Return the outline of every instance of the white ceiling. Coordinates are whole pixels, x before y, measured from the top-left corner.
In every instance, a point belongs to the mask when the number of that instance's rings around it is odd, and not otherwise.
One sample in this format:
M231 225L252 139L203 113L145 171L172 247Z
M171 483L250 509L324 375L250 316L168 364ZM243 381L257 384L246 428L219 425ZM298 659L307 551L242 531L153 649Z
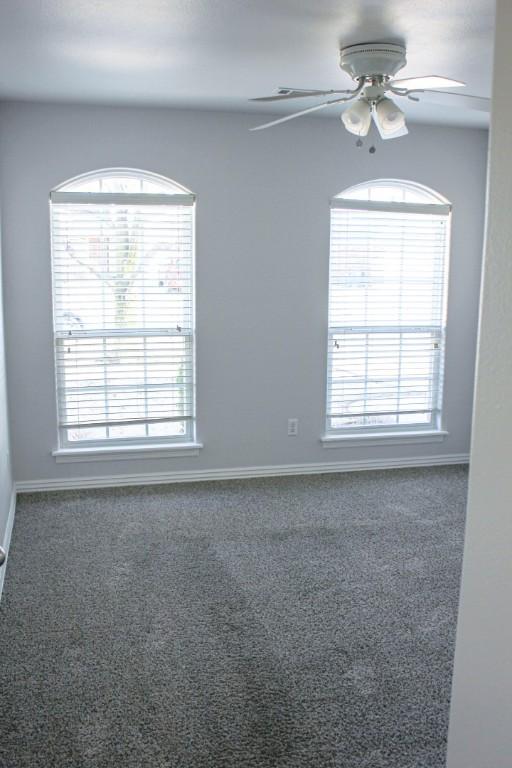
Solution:
M440 74L468 82L467 94L490 96L494 10L494 0L0 0L0 98L126 104L154 104L237 110L266 109L247 104L248 97L270 94L278 85L305 88L349 88L352 81L338 68L337 53L340 46L370 41L405 42L409 64L398 76ZM407 103L408 119L457 124L486 125L486 116L482 112ZM301 100L270 108L291 112L311 104Z

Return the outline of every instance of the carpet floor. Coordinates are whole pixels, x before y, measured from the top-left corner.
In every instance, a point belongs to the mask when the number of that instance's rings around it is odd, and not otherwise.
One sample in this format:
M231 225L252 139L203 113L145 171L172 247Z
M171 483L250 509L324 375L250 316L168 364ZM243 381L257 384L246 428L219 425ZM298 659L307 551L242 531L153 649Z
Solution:
M20 495L4 593L0 609L0 766L4 768L403 768L442 768L444 761L463 537L467 473L464 467L437 468Z

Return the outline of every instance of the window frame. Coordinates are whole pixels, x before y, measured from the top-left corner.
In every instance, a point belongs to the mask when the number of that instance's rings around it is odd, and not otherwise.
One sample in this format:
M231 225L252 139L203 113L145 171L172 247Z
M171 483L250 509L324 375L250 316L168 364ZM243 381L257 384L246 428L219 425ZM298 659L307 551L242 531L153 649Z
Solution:
M49 200L50 228L50 258L52 278L52 334L57 424L57 448L51 452L58 461L73 461L88 460L92 457L117 459L142 457L149 453L153 457L195 455L202 446L197 440L196 379L196 197L194 193L167 177L140 169L124 168L106 168L76 176L51 190ZM159 204L191 206L190 312L191 326L190 331L171 332L169 328L90 330L83 330L73 333L74 337L95 339L100 338L126 337L147 338L160 335L168 337L177 336L190 339L191 384L189 394L192 416L170 420L186 422L185 434L176 436L149 435L133 437L111 437L72 441L68 436L69 425L59 425L59 399L61 391L57 360L58 342L66 338L65 332L57 330L54 249L54 230L52 214L52 203L97 203L151 205ZM110 177L117 178L138 179L141 183L141 190L144 181L163 187L161 192L92 192L69 189L83 183L105 180ZM140 422L147 429L150 420Z
M397 179L374 179L351 186L331 199L329 222L330 231L329 246L327 333L327 346L324 433L321 440L325 447L334 447L341 442L364 446L403 442L437 442L449 435L445 427L444 396L449 275L451 248L451 231L452 205L444 196L427 187L412 181ZM332 209L367 211L441 214L446 216L446 235L442 271L443 292L439 325L423 326L334 326L330 325L332 293L331 288L331 274L333 254L332 245ZM430 332L438 336L437 341L440 345L440 353L436 361L436 372L432 379L432 387L435 391L432 401L433 406L429 423L385 424L333 427L329 423L333 417L329 412L332 377L332 352L335 336L348 331L354 332L411 333ZM403 192L404 198L407 192L425 198L423 202L399 202L371 199L372 191L382 187L390 187Z

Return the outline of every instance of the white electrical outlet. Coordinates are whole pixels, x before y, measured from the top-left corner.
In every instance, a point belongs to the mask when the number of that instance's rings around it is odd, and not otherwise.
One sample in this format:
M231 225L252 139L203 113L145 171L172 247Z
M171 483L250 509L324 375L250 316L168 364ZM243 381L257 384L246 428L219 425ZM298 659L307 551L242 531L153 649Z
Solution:
M289 418L288 421L288 436L297 436L298 434L298 428L299 422L298 418Z

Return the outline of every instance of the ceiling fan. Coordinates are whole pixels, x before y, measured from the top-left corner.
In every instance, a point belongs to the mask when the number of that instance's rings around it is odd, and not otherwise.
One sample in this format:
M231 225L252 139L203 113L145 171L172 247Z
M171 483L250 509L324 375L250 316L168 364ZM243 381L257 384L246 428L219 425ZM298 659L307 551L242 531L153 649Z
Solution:
M250 129L261 130L334 105L353 102L351 106L342 113L341 120L348 131L360 138L367 135L373 120L382 139L398 138L408 133L404 113L389 96L417 101L424 98L430 101L439 101L442 96L455 100L457 105L485 111L489 109L489 99L455 93L447 93L438 89L465 87L465 82L435 75L395 80L395 75L406 65L406 48L400 44L366 43L346 47L340 50L340 66L357 84L353 90L311 90L279 87L275 95L250 99L257 102L270 102L309 97L336 96L327 101Z

